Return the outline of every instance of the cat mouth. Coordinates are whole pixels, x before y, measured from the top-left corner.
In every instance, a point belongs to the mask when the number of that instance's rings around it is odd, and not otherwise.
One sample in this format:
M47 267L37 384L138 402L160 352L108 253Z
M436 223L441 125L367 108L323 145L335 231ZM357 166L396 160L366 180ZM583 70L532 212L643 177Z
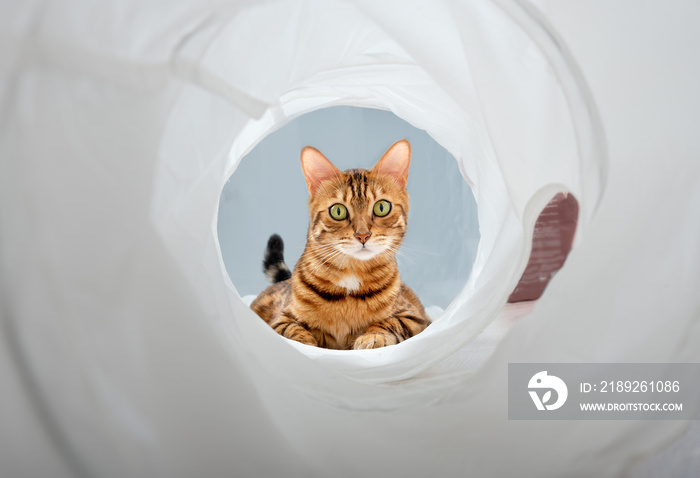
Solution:
M376 250L376 248L372 247L367 247L367 245L363 245L359 248L348 252L348 255L360 260L368 260L376 256L380 251Z

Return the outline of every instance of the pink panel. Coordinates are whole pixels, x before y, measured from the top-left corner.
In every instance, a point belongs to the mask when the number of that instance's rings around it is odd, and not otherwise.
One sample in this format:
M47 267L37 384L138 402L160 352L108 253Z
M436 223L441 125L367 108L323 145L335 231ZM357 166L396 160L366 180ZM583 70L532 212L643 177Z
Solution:
M515 302L535 300L541 296L548 283L554 275L564 264L572 245L577 223L579 209L577 200L571 194L558 193L543 209L535 225L532 248L528 264L517 286L509 298L507 302Z

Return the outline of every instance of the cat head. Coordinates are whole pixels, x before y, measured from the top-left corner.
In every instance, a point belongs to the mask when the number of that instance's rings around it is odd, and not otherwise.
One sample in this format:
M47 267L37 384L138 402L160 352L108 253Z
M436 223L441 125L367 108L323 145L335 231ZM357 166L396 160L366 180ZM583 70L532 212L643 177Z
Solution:
M309 205L310 223L308 235L309 245L330 250L363 261L382 256L394 256L405 235L409 205L409 196L405 188L410 164L411 149L408 141L402 140L391 146L371 170L353 169L341 171L315 148L305 147L301 153L302 167L310 195Z

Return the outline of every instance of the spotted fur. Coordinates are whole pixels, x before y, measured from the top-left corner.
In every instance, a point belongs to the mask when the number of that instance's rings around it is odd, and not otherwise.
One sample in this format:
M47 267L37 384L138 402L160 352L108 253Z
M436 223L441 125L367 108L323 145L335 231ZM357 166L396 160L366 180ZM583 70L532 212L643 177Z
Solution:
M301 153L302 167L310 193L309 206L310 219L306 247L290 278L277 281L284 269L282 239L275 235L270 238L264 262L265 273L275 283L260 294L250 307L280 335L310 345L336 349L358 349L375 348L397 344L424 330L431 323L420 301L413 291L401 281L396 261L396 253L405 235L409 208L409 197L405 188L410 162L410 144L403 140L393 145L371 170L353 169L341 172L317 150L307 147ZM380 199L391 202L390 213L379 218L372 209ZM330 207L336 204L344 205L348 213L344 220L336 220L330 215Z

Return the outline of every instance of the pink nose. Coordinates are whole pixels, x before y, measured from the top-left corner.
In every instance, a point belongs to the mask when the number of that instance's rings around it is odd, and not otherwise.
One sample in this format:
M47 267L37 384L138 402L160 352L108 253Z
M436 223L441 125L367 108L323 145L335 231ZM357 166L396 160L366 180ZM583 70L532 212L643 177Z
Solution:
M363 245L367 242L371 235L371 233L369 232L359 233L359 232L355 234L355 236Z

